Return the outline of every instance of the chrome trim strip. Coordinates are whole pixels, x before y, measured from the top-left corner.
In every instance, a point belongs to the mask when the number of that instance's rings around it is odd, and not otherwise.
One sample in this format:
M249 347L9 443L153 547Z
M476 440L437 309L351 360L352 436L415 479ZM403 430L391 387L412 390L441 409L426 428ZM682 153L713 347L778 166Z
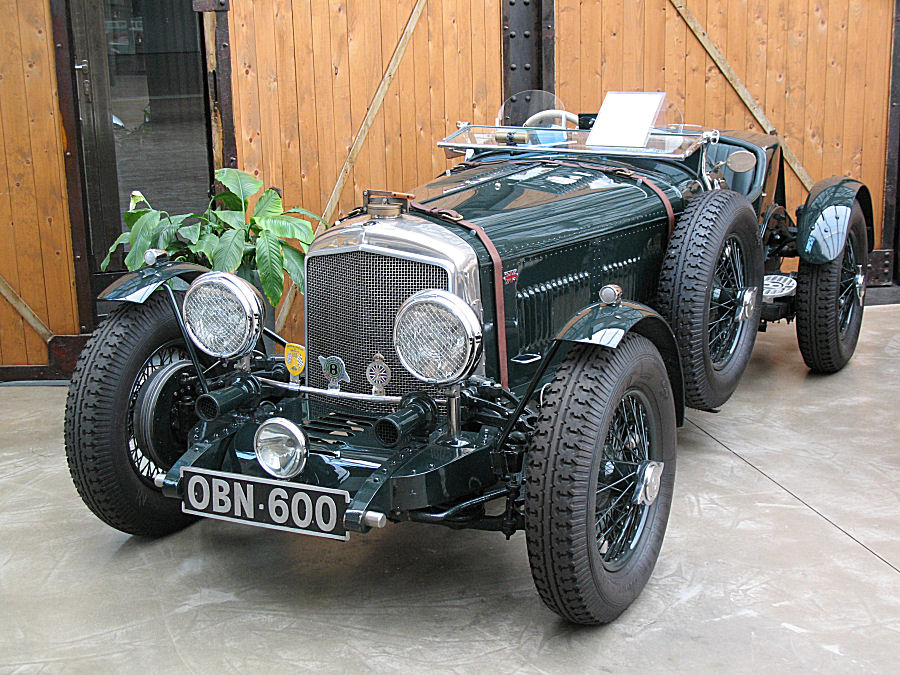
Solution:
M418 216L405 214L398 217L372 218L366 214L325 232L314 240L307 254L307 258L344 252L365 251L439 266L447 271L450 285L449 291L462 298L476 313L480 320L484 317L479 289L479 269L477 256L473 248L462 238L445 227Z

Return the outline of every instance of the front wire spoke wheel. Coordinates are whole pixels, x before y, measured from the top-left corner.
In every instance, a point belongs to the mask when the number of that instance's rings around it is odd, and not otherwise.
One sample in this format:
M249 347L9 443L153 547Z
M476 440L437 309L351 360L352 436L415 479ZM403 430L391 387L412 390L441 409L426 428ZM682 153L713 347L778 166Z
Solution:
M157 291L142 304L126 303L119 304L96 329L81 353L71 379L66 406L64 430L67 462L73 482L86 506L104 522L126 533L143 536L158 536L177 531L195 520L195 516L183 513L179 500L166 496L151 481L158 472L169 468L151 459L136 441L136 437L146 439L148 428L161 445L151 445L155 457L178 457L187 450L185 430L193 412L191 397L181 391L181 381L172 381L170 390L160 377L174 370L187 351L175 312L166 294ZM164 389L165 396L150 397L150 392ZM173 415L172 406L178 407L178 416ZM138 419L135 415L135 409L143 411Z
M164 470L145 454L138 444L134 429L134 409L142 387L153 374L161 368L177 361L189 358L187 351L182 342L173 341L165 345L162 345L151 354L141 366L130 393L127 414L127 443L132 466L140 477L152 485L154 477Z
M546 606L572 622L586 624L606 623L614 619L635 599L648 580L660 551L671 504L675 465L675 403L666 367L655 345L645 337L628 333L614 350L587 345L574 345L562 361L552 382L546 388L540 417L527 454L525 497L525 525L529 559L535 586Z
M598 496L615 485L615 498L610 501L597 499L597 545L605 567L612 571L619 569L625 564L640 536L648 506L636 502L638 471L633 471L619 478L616 471L609 477L604 469L610 464L617 466L625 462L631 465L639 465L649 459L649 439L647 433L645 407L642 394L636 390L627 392L616 408L611 429L603 446L600 475L598 475ZM608 478L617 478L611 483Z

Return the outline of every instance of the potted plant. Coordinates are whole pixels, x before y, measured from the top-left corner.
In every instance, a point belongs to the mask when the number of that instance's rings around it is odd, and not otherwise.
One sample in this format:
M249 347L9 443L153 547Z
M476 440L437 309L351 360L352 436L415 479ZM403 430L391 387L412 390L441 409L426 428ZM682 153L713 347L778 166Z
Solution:
M288 274L299 290L303 291L304 275L304 256L315 234L309 221L292 215L299 214L328 225L320 216L301 208L285 209L279 190L270 187L262 193L250 212L248 201L262 189L263 183L246 172L228 167L215 171L215 179L224 186L224 190L214 195L203 213L174 215L152 208L146 198L138 191L132 192L129 209L123 216L127 230L116 239L100 266L103 271L108 266L111 254L121 245L128 244L130 248L123 262L130 271L144 266L144 255L148 248L166 249L170 259L196 263L220 271L234 272L258 286L273 307L278 305L284 289L284 272ZM302 250L293 247L284 240L298 240Z

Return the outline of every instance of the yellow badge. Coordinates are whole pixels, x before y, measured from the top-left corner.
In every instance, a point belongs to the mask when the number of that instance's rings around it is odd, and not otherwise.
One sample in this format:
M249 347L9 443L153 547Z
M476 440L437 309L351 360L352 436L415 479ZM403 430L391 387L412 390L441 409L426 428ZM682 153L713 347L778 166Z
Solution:
M285 364L289 372L293 376L299 376L305 368L306 358L306 351L304 346L293 343L287 343L285 347Z

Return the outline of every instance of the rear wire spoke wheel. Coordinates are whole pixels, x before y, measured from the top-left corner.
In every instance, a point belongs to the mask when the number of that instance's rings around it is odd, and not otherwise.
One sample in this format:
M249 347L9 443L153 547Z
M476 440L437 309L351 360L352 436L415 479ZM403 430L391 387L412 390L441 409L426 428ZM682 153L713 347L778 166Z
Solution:
M714 190L695 196L678 218L662 264L655 306L672 328L678 342L685 382L685 401L690 407L706 410L717 408L732 395L749 361L760 321L763 274L763 252L756 215L745 196L729 190Z
M719 258L713 277L713 288L710 304L708 335L710 358L714 370L720 370L726 367L736 353L741 335L741 327L742 293L745 289L744 278L744 255L739 239L731 235L726 241Z
M527 455L525 506L526 536L531 569L537 591L547 607L566 619L583 625L611 622L634 601L649 579L661 548L671 503L675 468L675 402L665 366L654 344L640 335L628 334L614 351L590 345L573 345L545 392L540 418Z
M66 456L71 476L82 501L104 522L126 533L147 536L159 536L181 529L196 518L182 513L179 500L166 497L153 485L152 476L171 467L158 464L137 442L134 413L155 373L182 359L186 349L173 309L165 295L156 292L143 304L121 303L98 328L83 349L73 373L67 399L65 421ZM184 415L173 417L171 407L159 411L154 423L161 428L184 427L191 422ZM153 456L178 457L187 450L186 434L174 436L177 447L158 448Z
M859 203L855 201L850 213L850 224L842 252L835 260L818 265L799 260L796 297L796 327L799 347L804 361L812 371L820 373L833 373L844 367L853 355L858 341L863 314L864 277L860 277L867 269L867 239L865 218Z

